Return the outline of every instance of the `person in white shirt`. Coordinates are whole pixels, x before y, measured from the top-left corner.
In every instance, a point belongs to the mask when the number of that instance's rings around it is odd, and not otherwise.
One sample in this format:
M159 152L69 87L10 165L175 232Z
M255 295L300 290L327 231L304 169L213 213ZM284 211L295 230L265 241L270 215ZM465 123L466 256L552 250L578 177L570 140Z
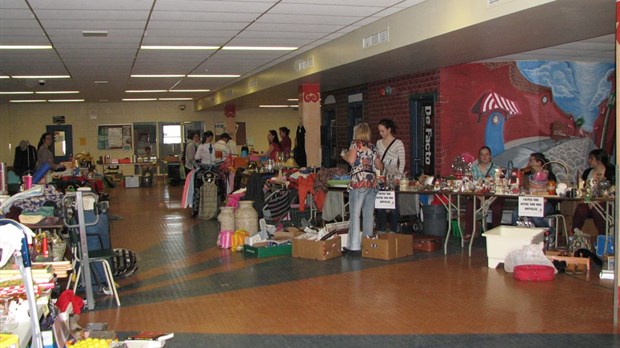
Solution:
M195 155L195 160L202 165L209 165L215 163L215 147L212 142L213 138L213 131L207 131L203 133L202 139L202 143L199 145Z
M231 138L229 134L227 133L222 133L219 140L214 144L215 150L215 157L217 161L222 161L229 157L231 154L231 150L228 144Z

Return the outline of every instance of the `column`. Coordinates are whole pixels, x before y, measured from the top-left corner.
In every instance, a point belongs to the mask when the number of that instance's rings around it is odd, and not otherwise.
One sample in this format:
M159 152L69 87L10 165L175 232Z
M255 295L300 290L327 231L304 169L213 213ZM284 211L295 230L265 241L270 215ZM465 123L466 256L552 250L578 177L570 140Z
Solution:
M322 158L321 149L321 137L320 133L321 119L320 96L320 84L302 84L299 89L299 107L300 119L306 131L305 138L305 145L308 167L320 167Z

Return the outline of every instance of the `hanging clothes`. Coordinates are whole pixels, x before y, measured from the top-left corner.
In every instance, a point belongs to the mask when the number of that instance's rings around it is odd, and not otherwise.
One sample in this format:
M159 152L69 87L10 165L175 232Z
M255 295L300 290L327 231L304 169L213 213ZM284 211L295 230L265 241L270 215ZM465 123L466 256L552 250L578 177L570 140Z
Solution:
M14 171L17 176L21 177L22 175L33 174L36 166L37 156L37 152L35 147L30 144L27 140L22 140L19 145L15 150L15 154L13 168Z
M305 147L305 135L306 131L303 125L299 124L296 131L296 145L294 151L294 158L296 163L301 167L307 167L307 159Z

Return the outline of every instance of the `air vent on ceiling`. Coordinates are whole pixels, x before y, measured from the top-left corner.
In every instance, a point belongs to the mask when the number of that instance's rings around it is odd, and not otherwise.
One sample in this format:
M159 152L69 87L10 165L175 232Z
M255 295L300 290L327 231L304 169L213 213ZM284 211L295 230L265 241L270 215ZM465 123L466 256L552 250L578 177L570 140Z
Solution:
M313 57L312 57L305 59L296 61L295 63L295 67L296 71L302 71L313 67Z
M363 48L365 48L379 44L390 41L389 40L389 28L387 28L382 31L373 34L363 39Z
M87 30L83 31L82 32L82 36L85 37L107 37L109 32L105 31Z
M229 97L233 95L233 90L231 89L227 89L225 92L225 96Z
M258 82L257 83L257 78L253 78L249 80L248 87L251 88L257 88Z

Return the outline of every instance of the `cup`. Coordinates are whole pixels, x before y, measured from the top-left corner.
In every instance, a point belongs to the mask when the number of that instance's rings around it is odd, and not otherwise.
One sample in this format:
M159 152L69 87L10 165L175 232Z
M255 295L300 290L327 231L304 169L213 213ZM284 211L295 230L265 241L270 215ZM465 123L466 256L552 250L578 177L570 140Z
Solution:
M26 176L22 176L22 180L24 187L25 190L27 190L31 188L32 187L33 177L30 175L24 175Z

